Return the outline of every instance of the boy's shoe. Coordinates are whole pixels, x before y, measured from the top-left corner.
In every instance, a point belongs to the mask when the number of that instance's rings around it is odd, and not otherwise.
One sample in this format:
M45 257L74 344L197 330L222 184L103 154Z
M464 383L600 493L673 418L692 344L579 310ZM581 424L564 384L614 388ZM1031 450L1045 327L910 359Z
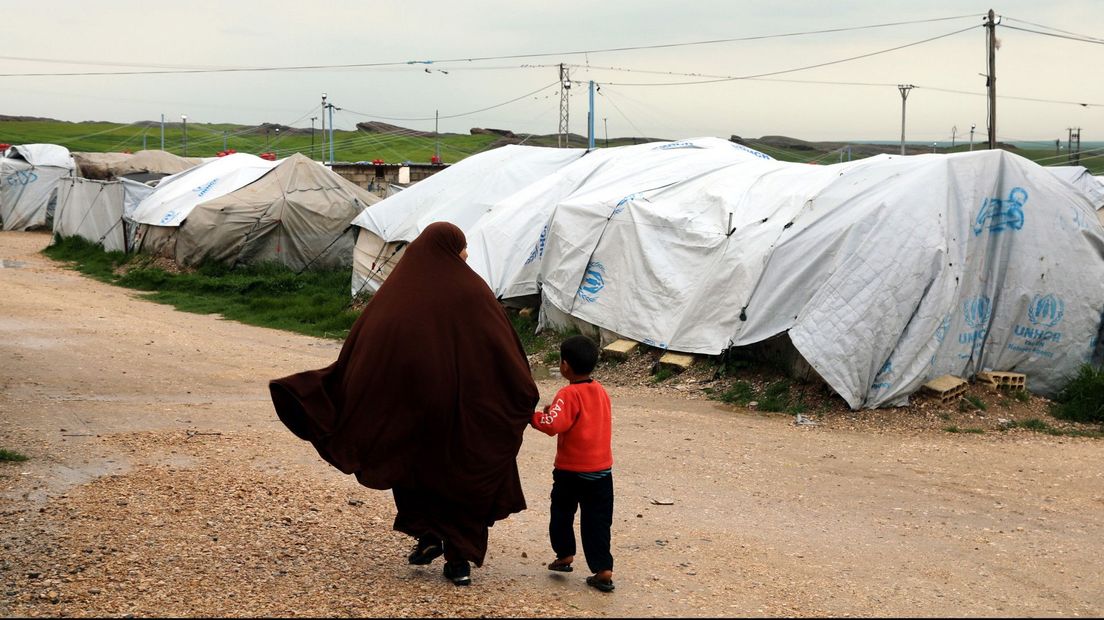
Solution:
M586 578L586 584L599 590L599 591L608 593L614 591L615 587L611 575L605 577L603 578L599 576L607 571L603 571L601 573L590 576Z
M471 584L470 573L470 563L465 560L447 561L443 569L443 573L445 577L451 580L454 585L459 586L468 586Z
M443 554L443 542L439 539L431 537L421 537L418 541L414 549L408 557L409 564L416 565L428 565L436 558Z

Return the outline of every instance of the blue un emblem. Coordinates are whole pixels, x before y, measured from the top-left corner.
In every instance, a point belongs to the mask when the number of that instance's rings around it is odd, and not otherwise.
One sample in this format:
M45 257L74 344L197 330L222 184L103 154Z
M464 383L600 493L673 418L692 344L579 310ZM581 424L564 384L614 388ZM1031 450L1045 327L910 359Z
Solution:
M991 312L991 301L989 297L985 295L980 295L964 302L963 307L965 323L972 328L977 329L983 329L988 325Z
M1044 296L1035 295L1028 309L1028 318L1033 325L1039 325L1045 327L1052 327L1058 324L1062 319L1064 315L1064 302L1052 294Z
M591 261L588 265L578 292L579 297L588 302L593 302L597 301L599 292L605 287L605 269L602 263L597 261Z

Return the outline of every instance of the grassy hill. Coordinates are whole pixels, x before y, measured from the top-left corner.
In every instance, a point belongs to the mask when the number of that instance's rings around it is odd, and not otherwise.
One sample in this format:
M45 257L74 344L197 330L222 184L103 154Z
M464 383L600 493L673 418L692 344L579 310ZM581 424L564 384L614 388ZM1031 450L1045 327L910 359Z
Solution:
M422 132L378 122L359 123L356 131L338 130L334 132L334 157L338 161L428 162L438 149L444 163L454 163L476 153L508 144L558 147L559 136L555 134L536 135L520 134L508 130L475 128L468 134ZM328 143L320 128L314 130L267 123L253 126L232 124L188 124L186 129L180 121L164 125L164 149L177 154L208 157L226 149L256 154L272 150L281 158L299 151L318 160L328 156ZM162 129L158 121L144 121L128 124L88 121L78 123L33 117L0 116L0 144L54 143L81 152L115 152L162 148ZM880 153L899 153L898 145L834 142L810 142L783 136L766 136L752 140L733 135L731 140L762 151L779 160L826 164L867 157ZM1019 149L1010 145L1000 147L1045 164L1066 164L1054 159L1054 152L1048 149ZM621 137L595 140L598 148L618 146L667 139L655 137ZM1104 174L1104 157L1085 158L1080 162L1096 174ZM586 137L571 133L568 146L586 147ZM930 148L918 145L908 145L908 154L931 152ZM968 151L969 144L960 144L953 151ZM939 148L937 152L950 152L948 148Z

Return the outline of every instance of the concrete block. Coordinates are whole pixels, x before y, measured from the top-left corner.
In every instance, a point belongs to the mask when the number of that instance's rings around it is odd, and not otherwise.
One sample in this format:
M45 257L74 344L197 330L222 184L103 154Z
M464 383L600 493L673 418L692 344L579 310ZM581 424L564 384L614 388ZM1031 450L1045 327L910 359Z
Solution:
M1022 373L991 371L984 371L977 374L977 379L998 387L1013 389L1013 390L1026 389L1026 375Z
M639 343L633 340L619 339L609 344L603 348L602 353L603 357L621 359L626 359L638 347Z
M671 368L677 372L681 372L689 368L692 364L694 360L694 355L668 352L659 359L659 366Z
M926 390L933 393L943 403L951 402L962 396L967 390L967 382L961 378L951 375L943 375L932 380L922 386Z

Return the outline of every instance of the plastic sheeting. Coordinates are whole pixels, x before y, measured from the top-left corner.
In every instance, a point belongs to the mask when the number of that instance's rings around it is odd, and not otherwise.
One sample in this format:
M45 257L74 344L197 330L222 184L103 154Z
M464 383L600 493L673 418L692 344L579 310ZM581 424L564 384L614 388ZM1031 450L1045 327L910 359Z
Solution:
M106 251L126 251L125 231L123 223L124 197L123 183L118 181L110 182L92 180L76 177L65 177L59 184L57 205L54 218L53 232L64 237L78 236L103 246Z
M279 162L266 160L250 154L237 153L218 158L162 179L154 191L142 201L134 211L133 219L140 224L174 227L180 225L197 205L228 194L253 182L274 168Z
M471 156L386 199L357 217L353 224L360 227L353 259L352 294L376 290L401 256L403 247L432 222L448 220L467 232L500 199L579 158L586 152L582 149L562 149L511 145ZM469 238L469 253L473 245Z
M1024 372L1033 391L1052 394L1091 356L1104 317L1104 231L1088 198L1037 164L1003 151L979 151L946 156L879 157L827 167L754 160L727 166L662 187L642 181L631 187L588 192L586 185L558 203L548 229L540 274L544 303L575 318L632 339L670 350L715 354L731 346L757 343L786 331L801 356L854 408L902 403L927 380L947 373L965 377L985 369Z
M4 230L23 230L45 226L52 215L58 184L62 177L73 175L74 163L65 147L47 144L11 146L0 160L0 218Z
M1088 197L1096 209L1104 209L1104 184L1099 177L1093 176L1089 170L1083 166L1049 166L1045 168L1065 181L1077 188Z

